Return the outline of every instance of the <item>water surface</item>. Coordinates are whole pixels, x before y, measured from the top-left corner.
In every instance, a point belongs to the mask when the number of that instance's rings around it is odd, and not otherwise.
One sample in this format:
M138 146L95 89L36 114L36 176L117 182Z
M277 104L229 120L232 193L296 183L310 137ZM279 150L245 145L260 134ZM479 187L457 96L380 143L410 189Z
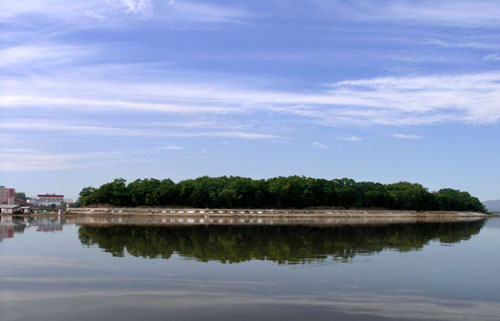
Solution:
M310 225L182 225L168 226L139 224L77 224L61 219L12 220L2 217L0 228L0 315L1 321L18 320L156 320L160 319L183 320L327 320L498 320L500 313L500 219L441 222L320 226Z

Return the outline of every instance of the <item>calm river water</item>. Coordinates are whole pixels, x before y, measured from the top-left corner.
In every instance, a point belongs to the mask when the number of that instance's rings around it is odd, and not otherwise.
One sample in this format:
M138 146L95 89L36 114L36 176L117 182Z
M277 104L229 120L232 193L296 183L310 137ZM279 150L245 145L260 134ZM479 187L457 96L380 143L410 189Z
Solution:
M419 223L331 226L277 225L255 226L207 226L81 225L58 219L37 219L26 221L2 217L0 228L0 320L121 320L369 320L500 320L500 219L447 223Z

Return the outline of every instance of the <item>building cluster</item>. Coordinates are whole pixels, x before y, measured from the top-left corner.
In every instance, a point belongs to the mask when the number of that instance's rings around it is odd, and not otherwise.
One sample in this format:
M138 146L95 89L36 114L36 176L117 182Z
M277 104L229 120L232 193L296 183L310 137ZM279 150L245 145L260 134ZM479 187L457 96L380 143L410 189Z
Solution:
M29 198L28 198L27 202L34 206L48 207L53 206L61 206L64 201L65 201L64 196L65 195L51 194L40 194L35 197Z
M13 188L8 188L4 186L0 186L0 213L12 214L21 213L27 213L32 212L32 207L43 208L50 207L55 208L59 208L66 204L74 204L74 200L65 198L64 195L56 194L39 194L35 197L27 197L26 200L17 199L15 189Z

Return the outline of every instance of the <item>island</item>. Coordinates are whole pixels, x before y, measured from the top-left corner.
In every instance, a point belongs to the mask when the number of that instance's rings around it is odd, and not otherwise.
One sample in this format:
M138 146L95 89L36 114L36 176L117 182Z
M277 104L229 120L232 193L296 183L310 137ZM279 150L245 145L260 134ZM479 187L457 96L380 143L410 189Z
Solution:
M383 217L480 216L487 214L484 205L475 197L464 191L447 188L432 192L420 184L407 182L385 184L374 182L359 182L346 178L330 180L300 176L278 177L266 179L256 179L234 176L210 177L205 176L194 179L188 179L175 183L170 179L138 179L127 184L125 179L119 178L98 187L84 187L80 193L79 202L82 207L68 209L67 214L82 215L95 214L188 216L201 219L228 218L252 219L261 217L290 218Z

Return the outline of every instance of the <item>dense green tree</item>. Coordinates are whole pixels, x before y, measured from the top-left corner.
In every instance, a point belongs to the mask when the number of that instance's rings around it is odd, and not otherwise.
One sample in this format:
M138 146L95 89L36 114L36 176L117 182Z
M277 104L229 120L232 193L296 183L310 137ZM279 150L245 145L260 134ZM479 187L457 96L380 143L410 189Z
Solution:
M469 193L447 188L448 189L441 189L435 196L437 203L438 209L443 210L452 210L450 209L462 210L462 211L474 209L485 212L486 210L483 204L476 198L471 196Z
M15 199L19 199L20 200L25 201L27 200L26 196L24 192L16 192L15 195Z
M334 179L332 182L332 187L335 192L336 190L336 199L334 203L335 206L339 206L347 208L351 208L355 205L358 195L356 187L356 183L353 179L343 178L341 179Z
M111 184L111 195L110 203L119 206L127 206L131 205L131 199L130 195L129 190L126 185L126 180L121 178L119 179L115 179Z
M430 192L420 184L401 182L386 185L372 182L357 182L348 178L328 180L300 176L278 177L257 180L234 176L210 177L204 176L194 179L183 180L176 184L169 179L160 180L154 179L137 179L127 185L125 179L117 179L98 188L86 187L80 192L80 201L83 206L95 204L107 204L115 206L183 206L207 208L223 207L230 208L295 208L318 207L360 208L381 208L403 210L429 210L486 211L480 201L466 192L450 189L443 189L437 192Z
M111 183L107 183L102 185L97 189L95 193L96 203L100 204L104 204L119 205L114 202L115 201L113 197L113 184Z
M285 177L278 177L269 179L269 192L272 199L275 207L278 208L283 207L287 207L288 195L290 188L290 184L289 180Z
M400 183L391 184L387 185L387 189L393 196L391 199L391 207L397 209L418 209L416 210L426 209L427 206L424 203L426 196L428 192L422 185L418 184L414 184L407 182L398 182Z
M145 197L150 201L152 205L177 205L179 194L177 186L172 180L168 179L163 179L160 183L152 192Z
M83 207L84 206L94 204L96 204L98 200L97 201L96 193L96 189L92 187L84 187L80 193L79 194L79 201Z
M235 205L238 201L238 195L236 191L234 189L230 188L225 188L217 194L218 199L219 197L221 207L223 207L232 208L234 203Z
M154 195L154 191L161 185L161 181L152 178L150 179L138 179L128 184L128 191L130 194L130 205L134 206L149 205L157 205L156 200Z

